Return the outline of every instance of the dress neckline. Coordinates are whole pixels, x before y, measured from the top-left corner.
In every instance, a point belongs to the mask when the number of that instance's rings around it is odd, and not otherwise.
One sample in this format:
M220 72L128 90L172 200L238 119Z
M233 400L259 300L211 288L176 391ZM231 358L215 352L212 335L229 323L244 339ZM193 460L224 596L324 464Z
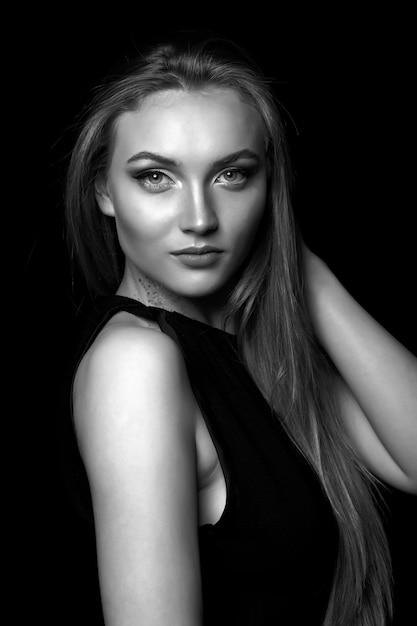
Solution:
M159 316L176 318L192 324L205 330L206 332L211 331L222 334L233 340L237 339L236 334L232 333L223 329L212 326L200 320L196 319L174 310L165 309L160 307L146 305L140 301L130 297L117 294L102 296L101 299L108 302L114 301L122 303L122 302L126 302L130 304L132 309L139 308L145 315L149 319L156 321L158 321Z

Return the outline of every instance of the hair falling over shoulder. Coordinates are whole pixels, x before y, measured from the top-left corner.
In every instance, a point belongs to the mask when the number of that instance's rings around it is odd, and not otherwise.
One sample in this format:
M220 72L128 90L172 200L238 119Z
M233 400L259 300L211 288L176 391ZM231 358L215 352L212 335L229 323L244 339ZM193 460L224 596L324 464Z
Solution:
M83 118L81 130L69 165L66 198L67 233L71 256L77 261L92 294L115 293L122 276L123 260L112 220L99 211L95 198L94 182L107 169L115 120L123 112L138 109L146 95L165 89L200 89L209 85L236 89L246 101L256 107L263 119L268 141L269 188L268 205L251 254L240 274L230 298L230 314L234 316L241 355L249 371L294 443L314 469L331 504L339 529L339 552L332 592L323 626L384 626L391 612L391 582L389 550L378 506L376 481L357 458L344 435L329 381L333 373L331 365L314 338L304 297L301 264L301 240L290 202L289 166L279 109L272 90L257 65L251 62L246 53L230 42L215 39L197 44L158 46L129 65L126 71L101 86Z

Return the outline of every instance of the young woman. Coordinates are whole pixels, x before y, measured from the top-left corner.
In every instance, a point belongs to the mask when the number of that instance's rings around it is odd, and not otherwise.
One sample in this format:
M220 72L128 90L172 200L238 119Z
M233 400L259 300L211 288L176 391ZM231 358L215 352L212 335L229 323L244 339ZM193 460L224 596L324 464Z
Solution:
M291 207L285 137L274 98L259 68L231 42L212 40L191 46L158 45L99 88L86 114L69 166L67 190L67 227L72 257L76 259L95 298L94 316L77 360L72 387L72 414L79 455L79 473L85 469L87 497L94 518L103 613L107 626L139 624L181 626L250 624L382 626L391 613L390 560L376 487L384 483L407 492L417 492L417 360L358 305L324 263L303 244Z

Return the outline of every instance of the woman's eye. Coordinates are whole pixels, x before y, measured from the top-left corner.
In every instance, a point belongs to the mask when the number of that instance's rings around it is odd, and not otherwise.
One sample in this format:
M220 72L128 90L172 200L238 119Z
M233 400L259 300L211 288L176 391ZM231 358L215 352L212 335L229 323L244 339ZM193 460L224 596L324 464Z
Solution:
M134 178L138 181L141 186L150 191L155 191L153 192L162 191L167 189L174 184L174 181L166 174L158 170L149 170L135 175Z
M244 184L248 178L248 174L246 170L240 169L230 169L224 171L218 176L216 180L222 184L231 185L236 185L236 186Z

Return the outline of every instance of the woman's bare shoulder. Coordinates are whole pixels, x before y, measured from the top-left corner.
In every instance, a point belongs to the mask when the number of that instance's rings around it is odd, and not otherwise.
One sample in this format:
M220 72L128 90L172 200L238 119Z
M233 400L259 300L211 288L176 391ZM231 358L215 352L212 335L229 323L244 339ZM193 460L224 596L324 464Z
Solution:
M143 367L149 371L150 361L156 359L162 363L161 357L175 359L180 359L180 350L171 338L161 332L156 322L146 320L125 312L120 312L109 321L100 332L82 359L78 367L75 379L75 387L88 379L90 374L98 374L102 370L111 374L113 369L129 372L133 369L137 371Z
M172 339L154 328L137 321L130 316L120 316L107 325L100 333L81 361L74 380L73 398L75 427L82 447L84 442L102 437L103 432L117 432L123 420L126 430L136 431L142 427L146 430L146 436L152 437L148 416L152 416L152 423L157 429L157 423L181 421L181 427L189 428L195 418L196 403L189 384L188 376L180 349Z

